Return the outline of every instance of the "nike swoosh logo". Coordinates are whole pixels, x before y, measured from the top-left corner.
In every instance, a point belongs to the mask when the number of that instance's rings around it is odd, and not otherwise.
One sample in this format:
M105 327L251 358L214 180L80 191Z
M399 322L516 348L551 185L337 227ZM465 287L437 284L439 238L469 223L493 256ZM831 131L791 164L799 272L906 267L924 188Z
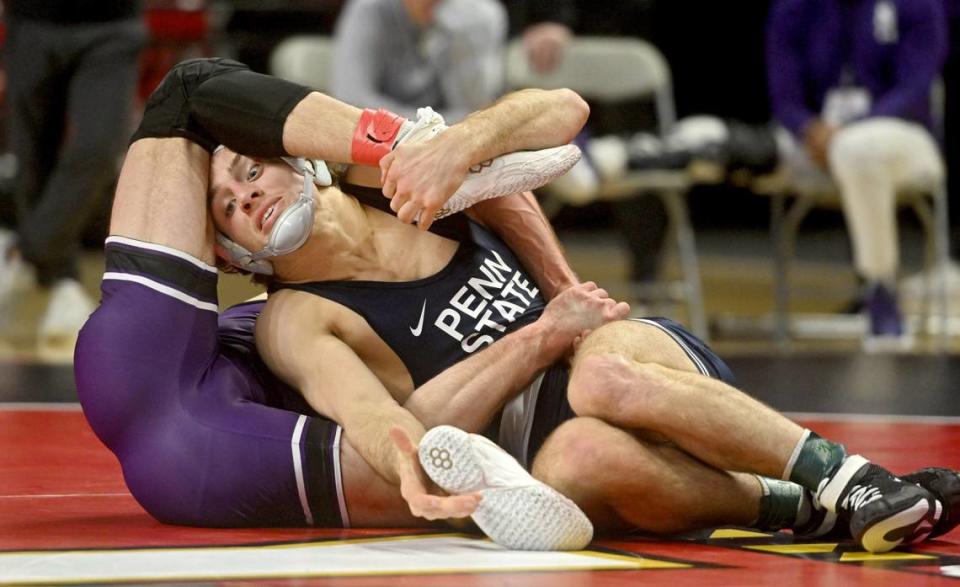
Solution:
M410 327L411 334L415 337L419 337L421 334L424 320L425 312L426 301L424 300L420 315L419 320L416 327Z

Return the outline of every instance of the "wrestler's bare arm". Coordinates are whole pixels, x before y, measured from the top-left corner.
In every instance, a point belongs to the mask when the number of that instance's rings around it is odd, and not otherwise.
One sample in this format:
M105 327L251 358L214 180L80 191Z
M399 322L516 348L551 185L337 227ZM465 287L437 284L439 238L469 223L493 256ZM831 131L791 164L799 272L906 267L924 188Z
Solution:
M214 261L212 223L207 212L206 196L209 170L209 154L195 143L179 138L152 138L135 141L126 155L119 179L111 217L110 234L168 246L191 255L211 265Z
M292 155L344 163L352 162L351 153L351 143L354 132L360 120L361 110L355 107L318 92L312 92L293 108L285 121L283 133L283 146Z
M550 300L566 289L578 283L578 278L568 263L556 234L532 193L527 192L480 202L469 208L470 214L497 233L517 256L523 265L532 276L546 299Z
M538 149L566 144L580 131L589 114L587 103L573 91L528 89L509 94L490 107L473 114L429 141L402 145L381 159L383 192L392 198L391 207L398 211L408 202L415 204L414 208L421 209L421 218L430 218L463 181L471 166L509 152Z
M480 432L501 408L533 379L536 374L563 357L578 336L607 322L625 318L629 312L629 305L609 298L606 291L587 281L567 289L551 302L537 321L504 337L483 350L447 369L417 389L403 405L428 429L441 424L451 424L472 432Z
M313 296L281 293L273 296L258 320L257 333L258 351L272 371L300 391L315 410L342 425L348 442L376 473L393 485L398 485L413 514L430 519L466 517L473 512L480 498L474 495L441 497L430 495L426 489L426 482L415 456L400 448L390 435L398 431L413 443L417 443L425 432L423 425L407 410L400 406L381 382L349 346L336 336L321 311L323 307Z

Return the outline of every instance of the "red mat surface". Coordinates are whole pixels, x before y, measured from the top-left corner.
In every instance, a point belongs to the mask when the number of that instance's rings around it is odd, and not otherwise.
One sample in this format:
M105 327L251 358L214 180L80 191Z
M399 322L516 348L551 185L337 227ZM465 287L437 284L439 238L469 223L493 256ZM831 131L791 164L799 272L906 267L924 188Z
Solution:
M127 493L115 457L101 445L76 409L52 410L0 410L0 551L138 548L149 547L235 545L313 541L410 533L402 530L349 531L288 529L222 530L187 528L163 525L150 518ZM824 552L790 553L790 534L751 538L710 538L710 533L684 540L653 540L638 538L596 541L596 548L637 554L651 559L687 563L692 568L631 571L506 573L459 575L411 575L242 581L249 585L459 585L586 585L595 586L632 585L645 581L653 584L690 585L769 585L777 583L811 585L922 585L955 584L956 580L943 576L941 568L960 564L960 530L911 551L934 557L923 559L860 558L858 549L847 543ZM843 441L851 452L858 452L902 474L922 466L944 466L960 469L960 424L946 423L838 421L804 421L824 436Z

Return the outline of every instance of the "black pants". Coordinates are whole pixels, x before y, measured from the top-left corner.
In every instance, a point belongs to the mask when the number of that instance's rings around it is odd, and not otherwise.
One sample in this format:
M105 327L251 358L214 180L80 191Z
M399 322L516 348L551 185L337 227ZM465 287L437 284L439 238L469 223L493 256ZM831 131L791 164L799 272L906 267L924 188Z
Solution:
M61 25L8 18L7 63L10 112L10 145L19 163L14 195L17 212L18 245L25 259L35 266L40 284L48 285L59 278L78 276L77 259L80 237L88 220L101 203L101 196L116 176L121 152L130 134L130 117L138 73L138 58L147 38L143 20L135 19L103 23Z

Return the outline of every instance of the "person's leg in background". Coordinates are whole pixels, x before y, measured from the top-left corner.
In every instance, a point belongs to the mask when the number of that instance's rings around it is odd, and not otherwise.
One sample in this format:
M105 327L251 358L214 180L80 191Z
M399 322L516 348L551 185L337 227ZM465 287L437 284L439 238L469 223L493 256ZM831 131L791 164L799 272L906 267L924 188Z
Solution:
M653 193L624 200L612 202L611 207L617 224L631 254L631 261L629 279L640 286L654 284L660 277L661 256L669 225L669 221L663 201ZM643 291L638 291L641 303L651 301L643 299Z
M47 24L10 18L7 22L8 30L6 58L8 79L9 133L10 147L17 160L17 171L13 195L19 227L34 208L44 187L63 138L67 73L57 57L57 32ZM7 324L12 320L16 305L16 294L33 287L35 280L34 270L22 262L16 235L5 231L0 237L0 323Z
M866 302L870 338L901 337L905 332L896 293L896 278L899 265L899 249L896 219L896 195L898 190L915 183L943 177L943 164L936 144L929 132L920 125L893 118L875 118L852 124L839 130L832 141L829 150L830 170L841 191L844 212L854 252L854 262L858 274L866 280L868 290Z
M951 231L951 258L955 261L960 259L960 1L954 0L953 4L957 6L950 15L951 19L949 31L949 51L942 75L945 93L943 126L945 154L947 169L948 199L948 209ZM960 293L960 273L953 279L949 279L948 285L953 293Z
M40 338L73 337L94 307L79 281L78 251L81 233L89 219L102 202L102 195L115 176L121 151L127 140L129 121L137 76L139 55L145 41L145 30L140 20L126 20L76 28L69 33L69 54L62 58L72 58L69 82L65 88L68 131L58 157L39 161L41 165L53 166L40 193L23 193L25 197L34 199L32 208L20 218L18 245L25 260L35 267L38 284L51 289L50 301L40 326Z

